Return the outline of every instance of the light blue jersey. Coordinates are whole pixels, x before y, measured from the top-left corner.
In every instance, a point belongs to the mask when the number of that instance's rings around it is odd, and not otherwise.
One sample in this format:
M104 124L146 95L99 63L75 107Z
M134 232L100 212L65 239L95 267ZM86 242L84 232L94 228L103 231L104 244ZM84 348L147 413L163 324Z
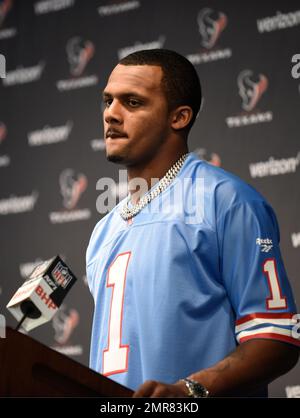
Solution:
M268 338L299 345L299 341L292 331L294 324L293 315L296 311L291 290L280 254L278 225L272 209L260 194L237 177L198 159L195 154L190 153L175 181L158 197L133 218L133 223L124 222L119 213L125 201L118 205L95 226L87 251L87 278L95 303L90 360L91 368L134 390L147 379L171 383L217 363L235 349L238 344L253 338ZM184 178L192 180L185 189L173 211L157 210L159 204L166 208L168 199ZM201 209L195 219L188 218L181 207L189 201L197 202ZM196 179L202 179L197 186Z

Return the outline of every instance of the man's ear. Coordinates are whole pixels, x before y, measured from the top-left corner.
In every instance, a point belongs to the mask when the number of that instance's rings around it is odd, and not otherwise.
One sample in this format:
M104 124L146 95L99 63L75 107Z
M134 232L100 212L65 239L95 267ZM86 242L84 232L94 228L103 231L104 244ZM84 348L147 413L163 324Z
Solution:
M193 112L190 106L181 106L179 107L178 107L172 112L171 127L176 130L180 130L186 128L187 126L190 122L193 116Z

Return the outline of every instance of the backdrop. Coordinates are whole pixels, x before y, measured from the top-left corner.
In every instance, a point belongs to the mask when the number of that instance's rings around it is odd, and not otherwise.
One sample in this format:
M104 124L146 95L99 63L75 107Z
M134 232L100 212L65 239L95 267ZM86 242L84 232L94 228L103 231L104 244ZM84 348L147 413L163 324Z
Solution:
M275 209L281 229L281 247L287 270L299 305L300 295L299 269L300 247L299 195L300 41L300 1L263 1L177 0L62 0L22 1L0 0L0 53L6 57L6 78L0 79L0 230L1 234L0 267L0 308L9 325L17 324L5 307L13 294L36 264L59 253L78 277L78 282L71 291L58 315L50 323L30 332L33 337L84 364L88 362L93 303L86 284L85 269L85 250L93 227L102 216L96 209L96 201L101 191L96 189L97 179L111 177L119 182L119 166L106 162L101 119L101 93L109 73L120 58L138 49L161 48L174 49L188 58L195 66L201 78L204 98L202 109L190 136L190 149L204 159L235 173L251 184L264 195ZM270 386L270 396L300 397L300 364L293 370ZM119 186L110 188L111 197L118 198L124 189L124 178Z

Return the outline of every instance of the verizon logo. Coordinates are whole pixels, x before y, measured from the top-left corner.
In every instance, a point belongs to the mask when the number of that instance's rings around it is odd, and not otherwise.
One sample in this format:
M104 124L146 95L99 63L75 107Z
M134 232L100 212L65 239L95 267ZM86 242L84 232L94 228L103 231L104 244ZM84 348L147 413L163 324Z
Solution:
M46 1L41 1L37 2L34 6L35 12L35 14L39 15L40 14L45 14L51 12L56 12L73 6L75 2L75 0L44 0Z
M19 213L32 211L38 198L38 193L33 191L32 195L22 196L16 197L14 196L7 199L4 199L0 200L0 215L16 214Z
M6 73L6 77L3 81L3 85L7 87L10 86L19 84L23 84L31 82L36 81L40 78L45 65L44 63L41 63L35 66L24 68L17 68L16 70L10 71Z
M275 159L271 157L266 161L259 162L255 163L251 163L249 166L250 174L252 178L279 175L287 174L296 172L296 170L299 164L300 158L300 153L295 157L279 159Z
M300 24L300 10L284 14L278 11L276 16L268 17L258 20L257 21L257 28L260 33L266 32L270 32L275 30L279 30L295 26Z
M147 43L136 42L133 46L126 47L118 50L118 55L119 59L121 59L130 54L139 50L150 49L157 49L162 48L165 42L165 36L160 36L159 39L151 42Z
M46 145L61 142L67 140L71 131L73 126L73 122L69 121L68 120L67 124L61 126L53 127L46 126L41 130L34 131L28 134L28 142L29 146L35 146Z

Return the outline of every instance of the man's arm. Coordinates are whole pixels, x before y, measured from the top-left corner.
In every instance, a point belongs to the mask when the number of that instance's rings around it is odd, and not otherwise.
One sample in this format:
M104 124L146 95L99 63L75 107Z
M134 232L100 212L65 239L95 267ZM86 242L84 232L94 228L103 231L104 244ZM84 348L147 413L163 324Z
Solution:
M297 364L299 353L299 349L294 346L274 340L260 339L253 339L238 346L235 351L212 367L194 373L189 376L182 376L182 378L187 377L200 383L206 387L212 397L223 396L248 396L256 392L265 385L269 383L281 375L286 373ZM147 381L138 388L132 397L187 397L187 389L184 382L180 381L173 384L166 384L154 381Z

